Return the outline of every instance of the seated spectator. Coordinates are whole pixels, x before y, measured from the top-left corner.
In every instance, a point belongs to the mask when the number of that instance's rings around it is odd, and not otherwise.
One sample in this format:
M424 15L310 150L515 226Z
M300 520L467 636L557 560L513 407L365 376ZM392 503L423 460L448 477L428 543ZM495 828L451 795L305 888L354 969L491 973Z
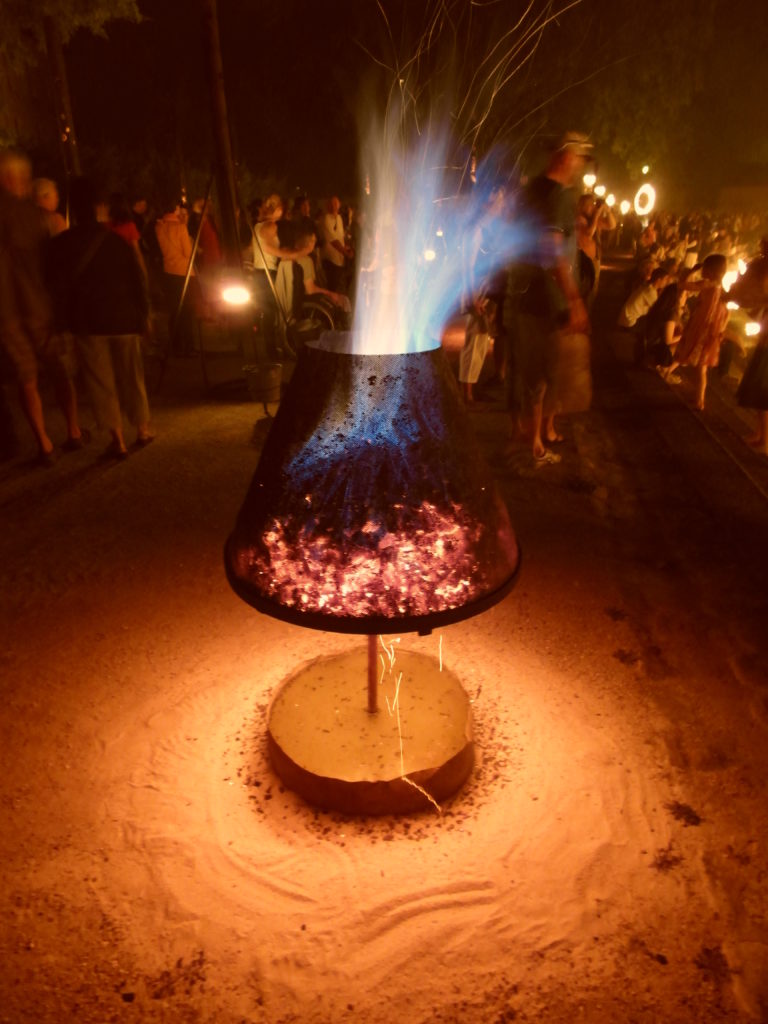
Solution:
M658 238L655 221L651 221L642 231L637 242L636 253L638 260L640 261L654 255L658 250Z
M300 319L305 315L304 304L305 298L320 297L327 299L330 306L329 312L335 323L339 328L346 324L346 318L351 312L351 305L347 296L332 291L319 285L317 281L314 261L312 257L316 240L313 232L296 235L296 245L301 251L309 249L305 254L290 261L281 261L278 267L276 279L276 288L279 301L290 318Z
M637 264L627 275L627 280L624 294L627 297L638 288L649 283L651 274L658 266L657 262L651 258L645 258Z
M641 318L645 316L656 301L660 292L666 283L667 274L662 268L657 268L651 273L649 282L636 288L625 302L620 312L618 322L619 326L627 328L635 328Z
M676 279L671 280L662 291L646 315L645 326L645 349L647 357L666 379L670 378L670 369L674 360L674 353L682 332L682 320L686 290L686 281L691 274L690 270L684 268Z

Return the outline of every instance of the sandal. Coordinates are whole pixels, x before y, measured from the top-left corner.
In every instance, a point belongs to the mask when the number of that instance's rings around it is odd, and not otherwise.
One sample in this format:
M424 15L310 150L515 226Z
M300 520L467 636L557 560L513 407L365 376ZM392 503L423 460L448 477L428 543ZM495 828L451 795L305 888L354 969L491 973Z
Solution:
M56 464L57 458L57 454L55 449L52 449L49 453L41 450L36 460L35 464L44 468L51 468Z
M152 443L155 439L155 435L149 434L144 435L140 436L138 435L135 442L136 446L142 448L147 446Z
M122 461L126 460L129 456L128 450L120 447L117 443L113 441L107 447L104 451L102 456L104 459Z
M90 443L92 436L90 431L86 428L81 428L79 437L70 437L62 446L62 452L67 453L73 452L81 449Z
M562 458L559 454L546 449L540 456L534 455L534 464L538 467L547 464L556 464L560 463Z

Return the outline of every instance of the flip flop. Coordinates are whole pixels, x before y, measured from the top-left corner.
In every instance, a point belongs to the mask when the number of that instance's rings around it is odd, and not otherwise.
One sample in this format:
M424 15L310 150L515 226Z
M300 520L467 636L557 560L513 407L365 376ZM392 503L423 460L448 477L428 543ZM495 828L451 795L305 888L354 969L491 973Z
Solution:
M62 446L62 452L67 453L79 450L89 444L92 438L91 432L86 428L81 428L80 437L70 437Z
M534 464L538 467L547 464L557 464L561 462L561 456L557 453L547 450L545 450L541 456L534 456Z
M129 458L129 452L125 449L121 449L113 442L103 451L102 459L109 460L123 461Z
M44 468L52 468L56 463L58 457L54 448L52 451L48 452L41 451L35 463L37 465Z

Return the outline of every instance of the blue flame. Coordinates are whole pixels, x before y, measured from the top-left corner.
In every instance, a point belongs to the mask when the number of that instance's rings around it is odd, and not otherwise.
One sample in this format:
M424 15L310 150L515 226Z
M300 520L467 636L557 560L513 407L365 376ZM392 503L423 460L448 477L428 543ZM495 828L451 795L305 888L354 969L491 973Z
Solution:
M478 168L477 181L470 180L467 170L448 166L446 142L436 143L429 138L422 138L413 153L406 153L392 140L377 144L371 182L373 257L370 267L360 269L354 326L357 350L368 354L425 351L439 346L443 328L451 317L465 310L472 296L482 290L492 274L511 262L522 251L522 230L509 215L509 196Z

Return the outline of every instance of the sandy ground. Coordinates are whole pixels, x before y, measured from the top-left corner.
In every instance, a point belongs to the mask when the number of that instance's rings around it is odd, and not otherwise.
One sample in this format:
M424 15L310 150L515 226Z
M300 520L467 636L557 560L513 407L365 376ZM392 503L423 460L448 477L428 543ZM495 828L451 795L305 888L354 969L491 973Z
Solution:
M662 430L667 388L653 384L660 419L647 415L617 376L603 380L594 411L568 423L563 463L543 473L502 461L504 416L492 409L473 414L524 547L524 565L517 589L495 610L442 631L443 656L473 699L478 764L466 788L442 809L400 819L352 819L312 810L280 785L267 764L264 739L266 706L280 681L313 657L347 650L362 640L304 630L263 617L235 598L224 578L221 550L258 459L250 438L260 408L249 402L201 400L193 366L172 372L155 408L156 443L119 466L98 463L94 449L68 456L49 472L14 465L2 470L2 824L0 835L0 1022L130 1021L232 1024L563 1021L706 1022L768 1020L768 806L764 797L768 756L764 576L752 538L765 534L766 503L735 512L704 508ZM403 637L402 646L436 655L440 639ZM671 435L692 417L681 409Z

